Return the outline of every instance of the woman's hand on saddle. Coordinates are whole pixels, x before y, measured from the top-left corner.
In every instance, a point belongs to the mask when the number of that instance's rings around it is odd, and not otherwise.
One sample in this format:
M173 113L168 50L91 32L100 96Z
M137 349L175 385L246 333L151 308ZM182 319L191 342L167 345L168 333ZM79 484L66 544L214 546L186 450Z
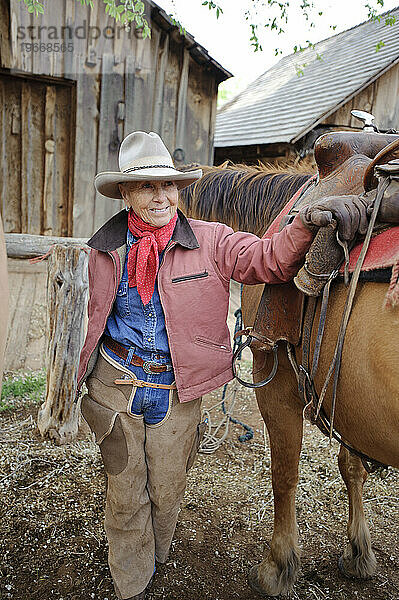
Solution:
M362 196L348 195L343 196L332 196L323 198L311 205L302 208L299 212L300 217L304 225L309 229L316 232L319 227L327 226L335 221L341 240L346 241L352 240L358 235L365 235L368 227L368 214L367 210L373 199Z

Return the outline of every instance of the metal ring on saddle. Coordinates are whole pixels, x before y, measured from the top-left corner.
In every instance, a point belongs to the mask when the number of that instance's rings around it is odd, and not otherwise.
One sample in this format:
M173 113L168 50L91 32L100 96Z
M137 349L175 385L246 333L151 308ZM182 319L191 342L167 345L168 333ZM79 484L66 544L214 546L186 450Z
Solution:
M247 347L249 347L253 340L253 339L257 339L252 335L244 332L238 332L247 336L247 340L239 345L235 351L233 355L232 364L232 368L234 376L240 384L246 387L251 388L257 388L262 387L270 383L276 374L278 367L278 347L276 343L272 348L274 361L272 369L270 374L267 378L260 382L256 383L247 382L243 380L238 376L236 368L236 360L243 350Z

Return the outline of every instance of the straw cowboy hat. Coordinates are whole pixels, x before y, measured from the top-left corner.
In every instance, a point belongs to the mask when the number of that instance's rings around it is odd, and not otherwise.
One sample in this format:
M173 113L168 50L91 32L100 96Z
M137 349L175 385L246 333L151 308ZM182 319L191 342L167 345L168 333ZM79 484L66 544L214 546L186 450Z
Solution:
M133 181L153 180L174 181L179 189L187 187L202 176L202 170L200 169L182 172L175 169L171 156L159 135L153 132L148 133L137 131L130 134L123 140L119 150L119 172L102 172L95 175L94 185L98 192L110 198L122 199L118 186L119 183L125 183Z

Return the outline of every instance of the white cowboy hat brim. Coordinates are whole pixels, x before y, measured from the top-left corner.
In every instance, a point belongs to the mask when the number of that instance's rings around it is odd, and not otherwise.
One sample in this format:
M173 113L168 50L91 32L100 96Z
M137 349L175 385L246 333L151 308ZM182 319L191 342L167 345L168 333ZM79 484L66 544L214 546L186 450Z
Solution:
M115 199L122 199L119 189L118 184L134 181L159 180L162 181L174 181L179 189L189 186L197 180L202 177L202 170L200 169L184 172L178 171L172 167L162 168L144 168L133 173L113 172L100 172L95 176L94 183L96 190L104 196Z

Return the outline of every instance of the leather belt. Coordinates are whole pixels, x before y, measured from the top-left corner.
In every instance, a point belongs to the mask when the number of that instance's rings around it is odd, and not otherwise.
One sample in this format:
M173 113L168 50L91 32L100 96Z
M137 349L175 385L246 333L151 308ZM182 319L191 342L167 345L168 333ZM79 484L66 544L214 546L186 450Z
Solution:
M142 367L146 373L151 373L158 374L167 371L172 371L173 367L172 365L168 364L161 365L144 360L140 357L133 354L130 361L131 365ZM123 346L108 336L104 336L103 341L106 347L113 351L116 355L125 360L127 359L129 353L127 349Z

